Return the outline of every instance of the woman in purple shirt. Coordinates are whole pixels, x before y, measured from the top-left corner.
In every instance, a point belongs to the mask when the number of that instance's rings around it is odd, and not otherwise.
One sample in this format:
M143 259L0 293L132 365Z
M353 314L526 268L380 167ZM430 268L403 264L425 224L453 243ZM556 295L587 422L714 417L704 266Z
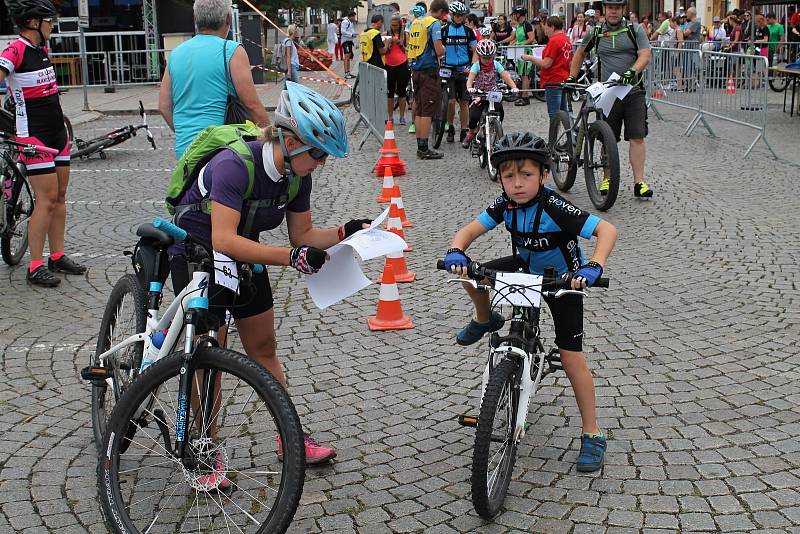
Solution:
M205 199L211 200L211 214L196 210L185 210L176 222L197 240L239 262L293 267L305 275L317 272L326 260L325 250L365 226L366 219L353 220L337 228L317 228L313 226L310 207L311 173L330 156L344 157L349 149L344 117L340 110L324 97L297 83L287 82L274 115L274 124L265 130L262 139L250 143L255 171L253 189L248 199L244 200L249 181L246 168L239 156L230 150L221 149L201 171L198 179L180 200L180 205L196 204ZM226 307L234 318L245 352L267 369L287 388L286 378L276 354L273 300L268 273L254 274L251 286L241 286L238 295L214 284L209 291L212 309L223 319ZM190 277L185 256L180 245L170 248L171 273L176 294L190 282ZM307 464L316 464L328 461L336 456L335 449L321 446L306 433L305 442ZM259 244L259 233L279 226L286 217L290 247ZM298 194L289 200L290 182L301 179ZM278 442L278 456L283 453ZM220 488L230 483L225 479Z

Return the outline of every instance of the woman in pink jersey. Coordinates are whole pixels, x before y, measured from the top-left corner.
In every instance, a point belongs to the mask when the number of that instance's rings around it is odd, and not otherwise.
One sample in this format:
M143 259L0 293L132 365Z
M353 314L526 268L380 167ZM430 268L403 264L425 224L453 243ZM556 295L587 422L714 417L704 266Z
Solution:
M16 106L16 140L60 150L57 155L40 153L33 157L21 156L28 170L29 180L34 190L36 204L28 227L31 261L27 277L29 283L43 287L56 287L61 282L52 273L83 274L87 270L63 254L66 216L65 196L69 180L70 158L69 150L70 142L64 124L54 68L50 62L45 44L52 31L57 12L50 0L10 0L8 4L10 15L20 29L20 38L9 45L0 55L0 80L6 79ZM43 258L44 240L48 240L50 254L46 267Z

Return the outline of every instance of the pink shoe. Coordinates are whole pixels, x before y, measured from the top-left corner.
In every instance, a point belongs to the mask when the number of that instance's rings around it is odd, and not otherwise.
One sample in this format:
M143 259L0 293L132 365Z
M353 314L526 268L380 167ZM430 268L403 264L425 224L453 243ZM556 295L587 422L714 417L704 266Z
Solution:
M307 433L304 433L304 439L306 462L307 465L313 465L327 462L335 458L337 454L335 449L322 446ZM279 438L276 438L278 446L277 454L279 461L283 461L283 456L282 443Z
M230 482L225 473L225 465L218 450L215 456L213 471L210 473L197 476L195 480L196 488L201 491L225 490L230 487Z

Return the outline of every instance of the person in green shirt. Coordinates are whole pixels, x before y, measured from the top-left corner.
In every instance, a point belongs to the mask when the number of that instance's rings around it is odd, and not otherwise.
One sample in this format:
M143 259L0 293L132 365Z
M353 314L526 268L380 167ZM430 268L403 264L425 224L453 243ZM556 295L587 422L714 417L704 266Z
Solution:
M663 12L658 15L658 20L660 23L656 30L649 36L650 40L658 40L660 45L665 40L664 36L667 36L669 32L670 26L669 15L665 12Z
M783 47L780 43L784 40L785 32L784 28L778 21L775 13L770 11L767 15L767 24L769 31L769 36L768 43L769 41L768 60L771 67L774 63L774 58L776 51L781 52Z

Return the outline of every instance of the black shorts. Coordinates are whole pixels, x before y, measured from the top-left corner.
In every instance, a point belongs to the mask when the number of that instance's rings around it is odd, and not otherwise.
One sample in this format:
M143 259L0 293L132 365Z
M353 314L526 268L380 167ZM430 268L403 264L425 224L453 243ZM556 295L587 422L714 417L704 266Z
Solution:
M408 63L405 62L396 66L385 66L387 77L388 98L393 98L396 96L399 98L407 98L407 87L411 75Z
M647 112L645 91L638 89L634 89L621 101L617 100L613 106L611 111L605 119L613 131L617 141L619 141L623 124L625 128L624 137L626 141L633 139L643 139L647 137L648 133Z
M258 274L253 274L249 285L241 285L238 295L226 288L213 284L209 287L209 309L219 320L222 325L225 321L225 311L229 310L234 319L242 319L258 315L272 309L274 304L268 274L266 270ZM191 279L186 258L180 254L170 258L170 268L172 279L173 289L176 295L190 283Z
M343 41L342 44L343 53L352 55L353 53L353 48L354 44L353 41Z
M461 69L458 67L449 67L453 72L453 73L447 82L450 100L455 99L461 101L467 101L469 97L466 88L467 77L462 74L456 74L456 71Z
M567 295L558 299L544 298L550 310L553 320L555 332L555 344L560 349L577 352L582 352L583 326L583 298L577 295ZM508 271L517 271L522 269L527 273L527 265L517 256L507 256L484 263L482 266L493 270Z

